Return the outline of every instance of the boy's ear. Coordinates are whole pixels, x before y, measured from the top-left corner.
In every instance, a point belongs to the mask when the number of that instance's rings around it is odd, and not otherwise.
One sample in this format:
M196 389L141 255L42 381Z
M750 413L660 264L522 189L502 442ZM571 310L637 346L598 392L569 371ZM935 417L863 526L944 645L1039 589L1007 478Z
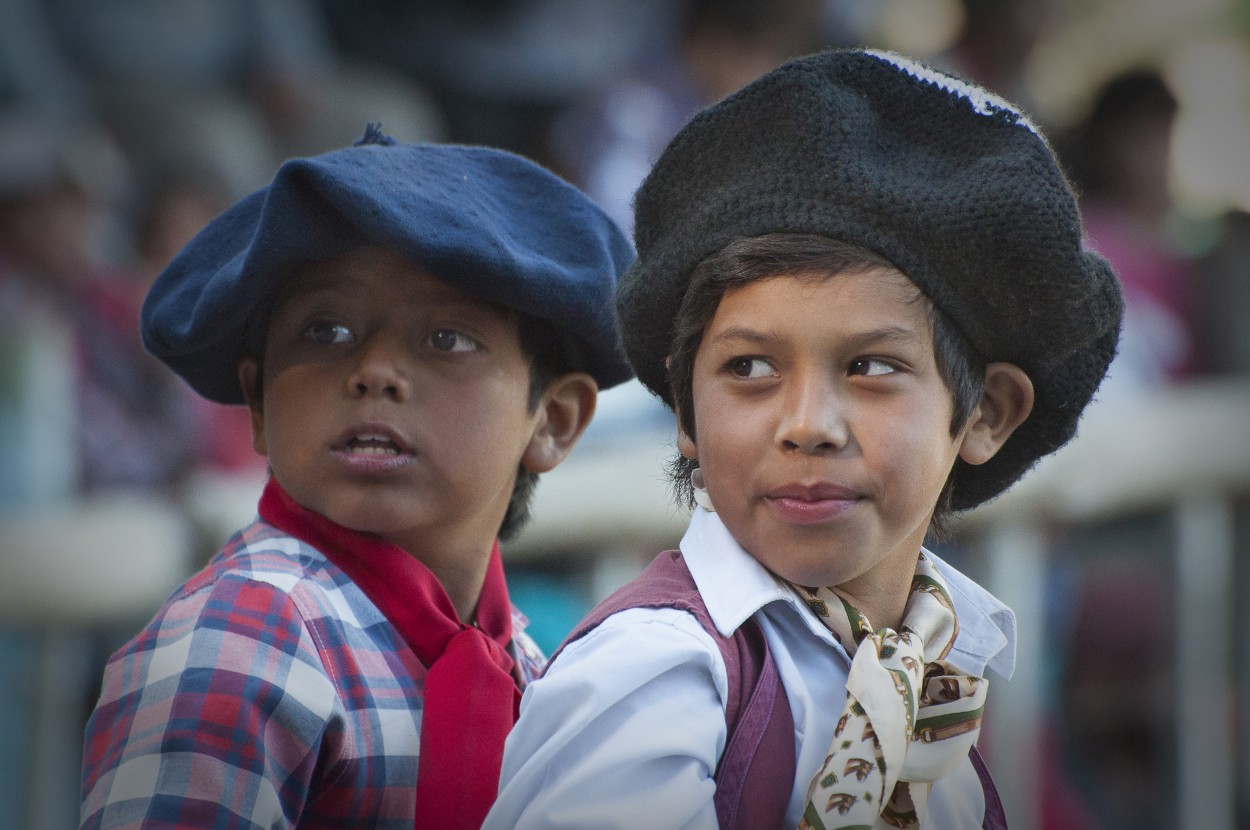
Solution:
M255 358L245 357L239 363L237 372L242 394L250 413L253 447L256 452L263 456L267 455L267 446L265 441L263 404L257 395L259 387L259 363Z
M676 445L681 456L692 461L697 460L697 447L693 438L687 434L683 426L681 407L674 401L673 409L676 420L678 432ZM671 355L665 358L665 370L671 370Z
M565 373L550 383L537 408L539 415L534 433L522 456L521 463L529 471L538 474L549 472L567 457L591 421L597 404L598 384L590 375L582 372Z
M996 362L987 365L984 391L981 400L969 418L959 450L959 458L970 464L982 464L990 460L1031 412L1034 402L1034 387L1027 374L1015 364Z

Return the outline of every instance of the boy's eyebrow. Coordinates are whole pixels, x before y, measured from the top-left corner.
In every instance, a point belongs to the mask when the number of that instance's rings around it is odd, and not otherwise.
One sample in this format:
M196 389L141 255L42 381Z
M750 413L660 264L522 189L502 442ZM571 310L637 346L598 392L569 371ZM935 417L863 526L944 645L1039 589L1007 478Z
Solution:
M921 334L913 329L905 326L888 325L854 333L843 339L843 345L853 350L882 345L907 346L923 341ZM749 326L740 324L731 326L718 333L711 342L741 341L765 346L786 339L779 334L771 331L755 329Z
M903 326L884 326L857 333L846 340L849 344L858 348L879 345L908 346L919 343L924 342L924 338L914 328Z

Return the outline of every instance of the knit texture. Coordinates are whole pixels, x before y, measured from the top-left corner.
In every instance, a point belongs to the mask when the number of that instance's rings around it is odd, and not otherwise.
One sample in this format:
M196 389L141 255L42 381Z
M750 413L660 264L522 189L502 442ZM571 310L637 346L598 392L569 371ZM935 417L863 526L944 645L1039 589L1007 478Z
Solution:
M174 258L156 280L143 304L141 323L145 346L206 398L223 403L244 403L236 374L250 326L268 310L285 281L304 264L341 255L365 244L383 246L404 255L435 277L474 296L551 322L565 339L565 353L574 367L591 373L604 389L633 376L619 343L613 301L617 278L633 257L632 245L618 227L581 192L533 162L505 151L481 147L398 143L372 126L358 144L314 157L288 160L278 170L272 182L219 215Z
M635 195L637 259L622 278L617 300L626 351L641 381L671 406L672 397L665 365L673 339L672 325L695 265L733 240L773 233L817 234L865 247L888 259L956 323L988 361L1009 361L1026 370L1036 389L1033 413L989 463L977 466L956 462L952 509L968 509L1003 492L1040 458L1068 442L1116 351L1123 308L1119 285L1107 261L1084 249L1076 200L1046 140L1024 114L985 90L895 54L855 50L832 50L794 60L701 112L673 139Z

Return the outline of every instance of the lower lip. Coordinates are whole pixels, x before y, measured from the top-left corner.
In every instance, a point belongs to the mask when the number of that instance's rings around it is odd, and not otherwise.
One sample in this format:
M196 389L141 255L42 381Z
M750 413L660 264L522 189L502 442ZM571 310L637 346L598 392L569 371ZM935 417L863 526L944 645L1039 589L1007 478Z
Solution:
M849 511L856 503L856 499L834 499L808 500L786 497L765 499L770 507L785 521L800 525L813 525L829 521Z
M341 465L353 472L371 474L390 472L410 465L415 458L411 453L389 454L377 454L352 452L345 450L336 450L335 455Z

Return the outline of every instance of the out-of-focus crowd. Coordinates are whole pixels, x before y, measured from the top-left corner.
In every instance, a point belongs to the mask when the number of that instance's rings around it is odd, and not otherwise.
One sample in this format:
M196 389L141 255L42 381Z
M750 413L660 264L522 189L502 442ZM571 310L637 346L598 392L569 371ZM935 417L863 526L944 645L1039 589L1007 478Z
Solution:
M872 4L798 0L764 4L735 0L716 2L501 0L348 3L341 0L101 0L10 0L0 12L0 429L0 504L19 505L47 497L122 486L169 492L194 468L233 469L254 465L241 413L201 403L144 354L136 333L136 313L147 284L188 238L227 204L265 183L282 159L344 146L374 120L399 139L489 143L526 153L582 186L628 229L632 191L670 136L696 110L794 54L872 38ZM1109 82L1078 129L1063 132L1059 146L1082 193L1090 243L1116 263L1129 299L1129 325L1111 389L1155 386L1198 371L1245 368L1249 364L1246 328L1228 314L1230 294L1246 292L1237 261L1245 255L1247 216L1233 214L1219 231L1228 241L1200 263L1178 244L1177 219L1168 190L1169 141L1178 103L1157 71L1144 68ZM966 2L961 33L936 60L1029 107L1026 58L1054 11L1044 2L987 3Z
M121 488L177 499L184 483L199 472L261 472L264 461L252 452L246 412L204 402L145 352L138 337L138 310L149 283L192 235L231 202L266 183L281 160L347 145L372 121L398 139L491 144L527 154L582 187L627 229L634 189L671 136L694 112L790 57L827 46L867 43L888 48L876 0L419 0L6 0L0 7L0 512ZM1168 179L1179 98L1157 66L1131 66L1090 90L1084 116L1050 133L1081 197L1088 244L1112 260L1125 287L1127 320L1122 347L1102 398L1142 394L1201 374L1250 372L1250 213L1235 209L1201 222L1178 211ZM1072 696L1062 740L1094 752L1069 752L1071 812L1057 799L1052 827L1152 827L1161 813L1133 813L1154 800L1140 791L1165 771L1157 705L1120 706L1123 688L1156 689L1166 681L1170 658L1155 648L1174 617L1165 576L1131 565L1086 570L1070 592L1062 688ZM1057 14L1057 4L1043 0L964 0L950 42L929 58L1029 108L1033 99L1026 71L1031 50ZM1129 549L1150 532L1115 528L1112 548ZM1080 781L1117 781L1092 793Z

